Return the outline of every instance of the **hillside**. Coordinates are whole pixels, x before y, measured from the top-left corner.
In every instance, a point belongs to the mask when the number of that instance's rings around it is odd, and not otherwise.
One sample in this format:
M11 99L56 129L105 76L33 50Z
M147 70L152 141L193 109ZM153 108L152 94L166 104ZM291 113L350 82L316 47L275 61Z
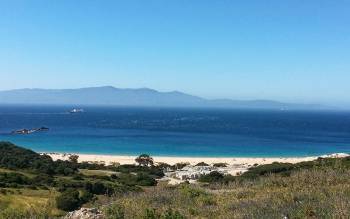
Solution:
M157 183L156 179L163 176L163 168L177 168L164 164L153 166L120 165L106 166L100 163L76 163L76 157L72 156L68 161L53 161L48 157L6 142L0 142L0 158L6 155L7 159L2 159L0 165L0 218L57 218L81 207L95 207L106 218L174 219L191 218L348 218L350 214L350 157L340 158L320 158L314 161L304 162L295 164L277 163L252 167L245 173L239 176L223 175L217 172L213 172L200 178L196 185L184 183L174 186L163 183ZM43 173L41 166L48 163L53 167L49 173Z
M76 163L77 157L71 156L68 161L53 161L48 155L41 155L27 149L12 144L8 142L0 142L0 218L53 218L65 215L67 211L74 210L86 204L91 204L95 201L103 197L107 198L113 195L122 194L133 191L142 191L142 186L153 186L157 184L156 179L163 176L162 172L159 168L129 165L111 166L107 166L97 163Z
M243 101L224 99L210 100L176 91L170 92L161 92L147 88L135 89L122 89L109 86L103 87L96 87L76 89L22 89L6 91L0 91L0 104L57 104L80 105L102 105L125 106L136 106L171 107L201 107L236 108L248 108L279 109L317 109L322 108L322 106L316 105L290 104L267 100L259 100Z

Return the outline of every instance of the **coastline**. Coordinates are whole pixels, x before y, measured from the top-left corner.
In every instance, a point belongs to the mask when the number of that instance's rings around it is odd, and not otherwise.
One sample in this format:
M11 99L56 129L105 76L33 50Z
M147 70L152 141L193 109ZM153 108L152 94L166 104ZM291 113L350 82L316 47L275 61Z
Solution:
M251 166L255 164L261 165L264 164L269 164L274 162L295 163L306 161L311 161L316 159L320 157L342 157L349 156L349 154L343 153L334 153L334 154L318 156L298 157L185 157L163 156L152 156L155 163L166 163L172 165L183 162L188 163L194 165L200 162L204 162L209 164L220 163L226 163L229 165L244 165ZM68 159L69 155L79 155L78 162L98 162L108 164L114 163L125 164L134 164L137 156L119 155L108 155L92 154L70 153L59 153L51 152L47 153L43 152L40 154L46 154L50 156L54 161L59 159L64 160Z

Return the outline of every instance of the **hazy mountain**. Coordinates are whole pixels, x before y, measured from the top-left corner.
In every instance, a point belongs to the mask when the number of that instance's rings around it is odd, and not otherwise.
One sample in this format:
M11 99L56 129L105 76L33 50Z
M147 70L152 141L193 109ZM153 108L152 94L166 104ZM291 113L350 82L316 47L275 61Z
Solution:
M103 87L95 87L76 89L23 89L4 91L0 91L0 104L56 104L79 105L103 105L126 106L144 106L167 107L209 107L232 108L248 108L297 109L318 108L321 106L315 105L291 104L265 100L240 101L236 100L222 99L210 100L176 91L170 92L161 92L147 88L135 89L122 89L109 86Z

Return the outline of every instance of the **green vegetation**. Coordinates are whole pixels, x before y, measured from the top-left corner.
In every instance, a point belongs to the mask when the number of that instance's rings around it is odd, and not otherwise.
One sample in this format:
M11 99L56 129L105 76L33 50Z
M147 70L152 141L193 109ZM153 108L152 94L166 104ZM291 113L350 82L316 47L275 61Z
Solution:
M348 218L350 214L350 157L344 158L320 158L314 161L295 164L277 163L252 167L246 172L239 176L224 175L218 172L213 172L200 178L197 185L184 183L174 186L158 184L156 180L164 175L163 169L176 169L188 164L182 163L171 166L163 163L157 164L140 160L140 165L113 165L107 166L96 163L77 163L78 157L74 156L67 161L54 161L49 157L21 148L9 143L3 142L0 146L0 218L53 218L61 216L67 212L83 206L94 206L100 208L105 214L107 218L173 219L196 218ZM143 155L141 159L152 158ZM221 167L225 164L216 164Z
M227 167L228 164L226 163L214 163L213 166L216 167Z
M239 176L223 175L215 171L199 179L203 184L192 185L184 183L177 186L158 186L153 189L149 189L141 193L130 193L117 199L111 198L112 205L108 205L105 209L106 214L111 218L166 218L167 212L171 211L173 216L168 218L292 218L348 218L350 214L350 157L345 158L329 158L295 164L277 163L252 167L249 171ZM122 217L112 217L116 215L122 215Z
M194 166L208 166L210 165L204 162L199 162L201 163L198 163Z
M152 158L147 154L142 154L135 159L135 160L139 165L146 166L153 166L153 158Z
M67 190L61 193L56 199L56 203L58 208L67 211L71 211L76 209L85 201L84 199L80 197L80 195L78 191L73 189L67 189Z
M30 150L19 147L7 142L0 142L0 218L35 218L39 217L50 218L65 214L65 211L69 211L77 209L83 205L93 205L99 198L106 197L110 197L129 192L138 192L142 191L144 186L153 186L157 185L156 178L160 178L164 175L161 169L152 165L142 165L138 166L132 165L116 165L106 166L101 164L91 163L78 163L78 156L73 155L69 157L69 161L53 161L48 155L40 155Z
M169 187L156 187L143 193L132 193L124 196L113 201L113 206L117 206L123 210L124 218L151 218L145 216L145 209L152 209L152 214L163 215L169 208L181 215L179 218L291 218L348 218L350 214L350 172L349 168L335 168L332 166L326 166L321 169L316 168L300 169L291 172L289 176L281 174L269 174L257 178L245 177L232 177L233 180L223 182L222 177L213 177L209 185L193 185L183 184L179 186ZM216 178L220 182L214 182Z
M205 182L209 183L216 182L220 182L224 179L224 175L216 171L211 172L210 174L204 175L199 178L199 182Z

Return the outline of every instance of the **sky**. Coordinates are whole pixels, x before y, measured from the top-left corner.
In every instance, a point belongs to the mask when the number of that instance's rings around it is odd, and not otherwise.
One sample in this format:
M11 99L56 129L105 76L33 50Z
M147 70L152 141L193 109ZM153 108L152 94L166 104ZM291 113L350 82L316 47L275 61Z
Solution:
M224 0L130 0L126 1L108 0L41 0L0 0L0 90L23 88L73 88L109 85L122 88L137 88L146 87L164 91L176 90L208 98L253 99L268 99L288 102L317 103L336 105L350 105L350 0L291 0L287 1L275 0L250 0L246 1Z

